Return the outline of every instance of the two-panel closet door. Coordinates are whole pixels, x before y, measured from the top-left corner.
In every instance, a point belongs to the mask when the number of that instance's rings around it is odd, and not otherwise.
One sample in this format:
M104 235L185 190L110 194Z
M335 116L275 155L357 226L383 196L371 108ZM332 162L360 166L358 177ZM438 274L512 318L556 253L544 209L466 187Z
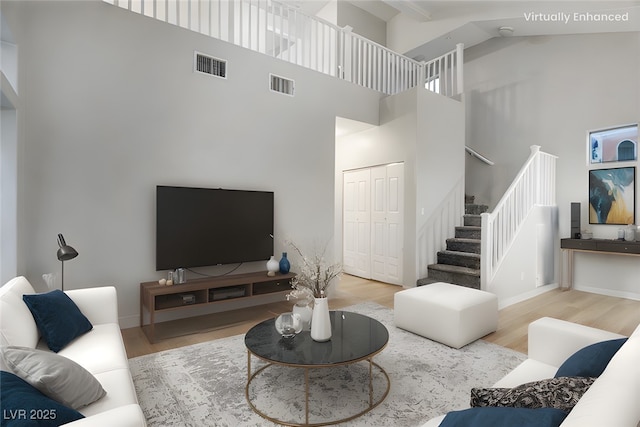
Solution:
M402 284L403 223L404 209L404 166L401 162L393 164L345 172L344 181L343 266L346 273L387 283Z
M370 203L371 192L370 187L371 174L369 169L344 172L343 177L343 269L346 273L367 278L371 278L371 269L370 230L371 224Z

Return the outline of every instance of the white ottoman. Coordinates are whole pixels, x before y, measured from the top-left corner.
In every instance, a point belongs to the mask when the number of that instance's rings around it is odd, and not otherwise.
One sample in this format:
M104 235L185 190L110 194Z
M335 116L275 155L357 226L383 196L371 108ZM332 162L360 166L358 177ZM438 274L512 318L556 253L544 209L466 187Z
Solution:
M498 322L498 300L494 294L487 292L441 282L396 292L394 299L394 323L398 327L455 348L460 348L492 332L496 331Z

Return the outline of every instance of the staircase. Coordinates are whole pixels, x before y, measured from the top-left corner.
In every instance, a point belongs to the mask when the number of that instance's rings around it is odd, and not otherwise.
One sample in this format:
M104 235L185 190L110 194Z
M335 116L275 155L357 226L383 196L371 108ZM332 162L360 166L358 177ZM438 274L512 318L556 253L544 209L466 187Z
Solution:
M446 282L476 289L480 289L480 268L481 260L480 256L481 240L481 214L487 211L488 206L475 204L474 196L465 196L465 206L464 225L455 228L455 237L446 240L446 250L437 252L437 264L428 265L428 277L418 280L417 285L421 286L437 282Z

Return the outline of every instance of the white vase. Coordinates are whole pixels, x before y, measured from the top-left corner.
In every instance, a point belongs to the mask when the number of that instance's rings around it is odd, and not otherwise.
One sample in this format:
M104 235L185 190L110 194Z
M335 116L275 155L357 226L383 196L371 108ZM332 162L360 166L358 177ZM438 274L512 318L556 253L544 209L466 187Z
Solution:
M275 276L276 272L280 271L279 270L279 263L275 258L273 254L267 262L266 265L268 271L267 275L270 276Z
M637 239L635 227L631 225L629 225L624 231L624 240L627 241L634 241Z
M328 299L326 298L314 298L314 306L311 323L311 337L314 341L323 342L327 341L331 339L331 326L328 303Z
M293 307L292 312L300 315L303 325L303 330L309 330L313 312L313 309L310 304L302 303L300 304L296 303Z

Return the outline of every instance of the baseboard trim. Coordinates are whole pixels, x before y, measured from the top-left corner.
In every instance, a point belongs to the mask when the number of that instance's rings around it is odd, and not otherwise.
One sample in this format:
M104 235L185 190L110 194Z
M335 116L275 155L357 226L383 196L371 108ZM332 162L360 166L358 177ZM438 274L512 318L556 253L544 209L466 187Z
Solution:
M601 295L640 301L640 294L632 292L615 290L599 288L595 287L583 286L578 286L574 285L573 289L581 291L593 293Z
M524 301L547 292L557 288L560 286L556 283L553 284L545 285L537 288L528 292L512 297L500 300L499 303L499 309L502 309L514 304Z
M119 319L119 323L120 329L126 329L135 327L139 327L140 318L139 315L129 315L131 316L127 316L121 317Z

